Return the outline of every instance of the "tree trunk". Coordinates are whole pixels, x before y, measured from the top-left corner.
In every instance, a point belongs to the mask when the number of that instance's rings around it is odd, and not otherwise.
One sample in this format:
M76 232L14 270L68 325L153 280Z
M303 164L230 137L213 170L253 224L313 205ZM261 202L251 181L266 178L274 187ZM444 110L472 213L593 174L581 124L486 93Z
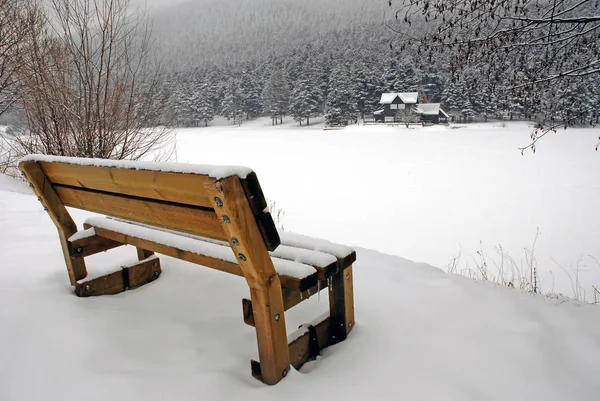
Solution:
M309 118L311 117L308 115L307 115L306 119L307 117L307 121L306 125L308 126L310 124L309 120L310 122Z

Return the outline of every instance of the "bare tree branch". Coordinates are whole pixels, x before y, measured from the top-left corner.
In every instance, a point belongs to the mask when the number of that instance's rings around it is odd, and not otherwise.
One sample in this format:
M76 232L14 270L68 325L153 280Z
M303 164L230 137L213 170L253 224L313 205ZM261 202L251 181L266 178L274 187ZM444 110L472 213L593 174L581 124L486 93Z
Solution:
M151 51L151 33L146 15L140 12L131 12L128 0L50 0L45 12L38 6L34 8L39 17L27 38L28 49L23 58L22 88L19 93L19 99L24 109L28 124L27 131L18 137L21 153L41 153L57 155L120 159L138 159L148 157L164 146L171 144L171 132L162 119L167 100L160 89L161 67L154 60Z

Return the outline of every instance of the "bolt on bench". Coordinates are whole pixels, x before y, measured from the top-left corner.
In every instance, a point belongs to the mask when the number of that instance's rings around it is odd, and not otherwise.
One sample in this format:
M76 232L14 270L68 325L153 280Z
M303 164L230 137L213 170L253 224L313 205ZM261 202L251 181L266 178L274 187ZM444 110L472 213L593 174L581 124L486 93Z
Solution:
M266 384L275 384L288 374L290 364L298 369L306 362L316 357L323 348L345 340L354 325L352 264L356 259L355 251L345 246L290 233L278 233L270 213L256 174L247 168L182 164L154 163L31 155L21 160L19 167L29 182L57 228L71 284L79 297L115 294L139 287L157 279L161 273L160 259L154 253L166 255L246 278L251 298L242 300L244 322L256 328L259 362L251 361L252 375ZM84 257L125 245L136 246L139 262L113 273L86 282L87 272ZM329 288L329 315L302 326L287 338L284 312L323 289ZM83 230L78 230L66 207L82 209L107 216L86 219Z

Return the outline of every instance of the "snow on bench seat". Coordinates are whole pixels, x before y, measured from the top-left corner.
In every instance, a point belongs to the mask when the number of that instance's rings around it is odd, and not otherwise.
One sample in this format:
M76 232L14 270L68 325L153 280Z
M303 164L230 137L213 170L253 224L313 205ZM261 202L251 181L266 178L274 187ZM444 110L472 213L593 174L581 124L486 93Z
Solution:
M339 259L344 259L355 253L354 249L347 246L333 243L327 240L310 237L294 233L286 232L280 233L281 245L321 252L333 255Z
M81 158L43 155L37 154L32 154L21 159L21 162L30 161L56 163L63 163L88 166L106 167L156 171L205 175L215 179L222 179L227 177L236 175L244 180L253 170L249 168L240 166L224 166L193 164L136 161L126 160L112 160L92 158Z
M229 245L222 242L160 228L107 217L91 217L86 220L85 224L95 227L117 232L140 239L149 241L212 258L221 260L232 263L237 264L238 262L233 251ZM274 267L278 274L298 279L303 279L315 273L315 268L309 265L288 260L272 257Z
M281 245L276 248L276 250L269 253L275 257L293 261L321 268L326 268L337 263L337 258L330 254L308 249L298 248L285 245Z
M96 235L94 228L89 228L89 229L78 231L67 239L69 242L73 242L86 238L92 237Z

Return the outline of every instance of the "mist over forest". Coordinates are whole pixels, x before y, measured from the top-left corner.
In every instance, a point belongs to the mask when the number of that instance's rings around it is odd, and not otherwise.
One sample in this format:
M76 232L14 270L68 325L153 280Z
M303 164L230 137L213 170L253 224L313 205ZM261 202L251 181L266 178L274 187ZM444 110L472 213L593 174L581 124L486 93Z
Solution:
M159 54L164 57L169 66L176 69L240 63L283 54L293 49L310 43L318 45L328 36L340 35L349 29L370 32L374 35L378 33L373 27L389 19L391 14L387 1L359 0L249 0L242 1L229 0L190 0L169 7L156 1L149 6ZM358 44L346 43L347 49L356 49Z

